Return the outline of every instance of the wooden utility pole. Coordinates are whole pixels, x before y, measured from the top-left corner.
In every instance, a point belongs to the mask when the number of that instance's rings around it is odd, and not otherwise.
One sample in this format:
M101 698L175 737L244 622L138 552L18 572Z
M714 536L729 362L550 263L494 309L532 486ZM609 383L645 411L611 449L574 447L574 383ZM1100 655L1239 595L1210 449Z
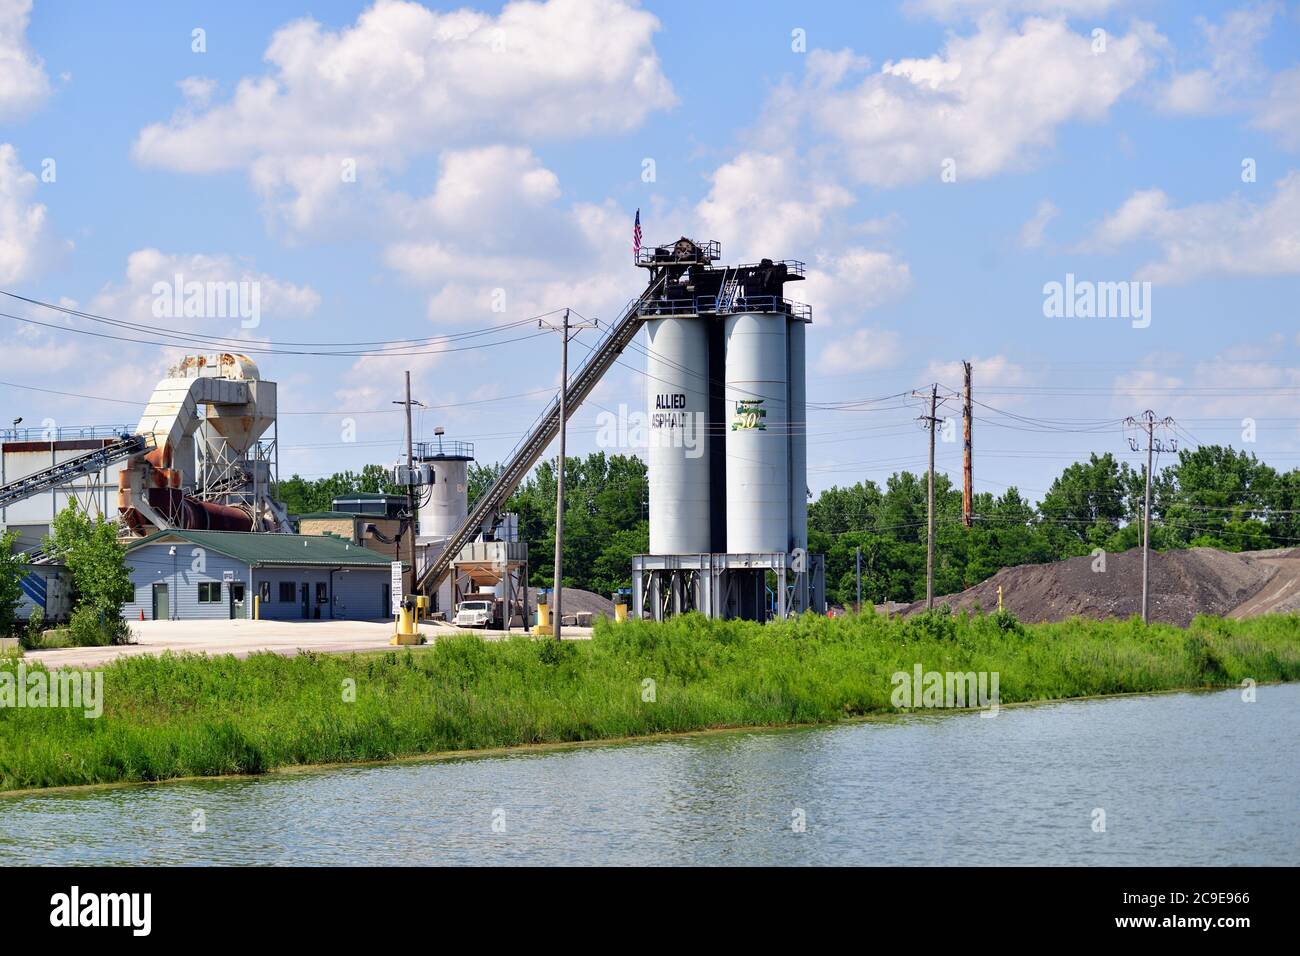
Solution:
M973 442L972 438L973 422L972 399L972 364L964 361L963 420L963 525L968 528L973 525Z
M1144 624L1149 623L1149 572L1151 493L1152 488L1154 453L1177 451L1177 440L1164 441L1155 437L1155 429L1172 427L1175 421L1171 418L1157 419L1153 411L1147 409L1141 416L1126 418L1125 425L1145 434L1147 459L1145 477L1142 535L1142 582L1141 615ZM1142 450L1137 438L1129 437L1130 448L1135 451Z
M565 470L566 458L566 437L568 412L567 399L568 364L567 353L571 333L586 328L595 327L595 322L570 323L570 310L565 308L560 326L539 319L539 327L561 332L562 342L562 352L561 385L559 397L559 414L556 505L556 517L554 567L554 591L551 604L552 632L556 641L561 640L562 602L562 578Z

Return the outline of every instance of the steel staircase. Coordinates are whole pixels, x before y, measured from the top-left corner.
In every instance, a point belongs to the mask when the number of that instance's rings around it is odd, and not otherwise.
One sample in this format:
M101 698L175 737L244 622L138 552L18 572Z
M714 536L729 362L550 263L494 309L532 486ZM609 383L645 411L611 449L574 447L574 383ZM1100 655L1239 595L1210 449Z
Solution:
M729 276L725 270L716 306L716 313L721 314L731 314L737 295L739 284L737 276L733 273Z
M447 540L444 548L419 575L415 590L425 593L432 591L450 570L453 562L465 546L473 542L502 509L506 501L559 433L559 402L557 396L511 453L496 480L477 501L462 524ZM663 286L666 277L662 273L654 279L640 296L629 304L567 384L566 409L568 418L594 388L634 337L642 323L641 307L646 300L654 297Z

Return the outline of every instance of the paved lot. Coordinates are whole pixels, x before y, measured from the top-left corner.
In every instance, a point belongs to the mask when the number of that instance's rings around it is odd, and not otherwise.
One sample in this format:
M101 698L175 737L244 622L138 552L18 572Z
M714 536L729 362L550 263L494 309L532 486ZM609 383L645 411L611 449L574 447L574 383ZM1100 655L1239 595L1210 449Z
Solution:
M57 649L28 651L25 658L39 661L47 667L96 667L120 657L162 653L166 651L245 656L258 651L268 651L290 656L303 649L328 654L388 649L393 629L392 621L274 621L222 620L218 621L147 621L130 623L137 644L123 646ZM446 625L422 624L421 631L431 643L441 635L472 634L491 640L503 639L505 632L454 628ZM563 633L566 639L590 638L591 628L566 628ZM523 633L516 628L514 636Z

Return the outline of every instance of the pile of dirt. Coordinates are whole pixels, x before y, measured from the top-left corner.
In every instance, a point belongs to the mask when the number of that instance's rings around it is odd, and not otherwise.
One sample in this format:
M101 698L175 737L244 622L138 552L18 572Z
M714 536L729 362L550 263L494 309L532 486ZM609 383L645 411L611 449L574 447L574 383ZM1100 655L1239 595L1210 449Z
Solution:
M1226 616L1250 616L1300 609L1300 550L1232 553L1208 547L1150 554L1150 619L1185 626L1199 613ZM959 594L936 598L936 605L947 605L955 610L980 608L988 612L998 607L998 587L1002 587L1002 605L1025 622L1059 621L1075 616L1097 619L1125 618L1141 612L1142 552L1136 549L1100 557L1084 556L1047 564L1027 565L1004 569L980 584ZM910 605L903 614L915 614L926 606L923 601Z
M565 624L572 624L578 614L591 614L593 618L601 616L612 619L614 613L612 600L590 591L565 587L562 593L562 612Z

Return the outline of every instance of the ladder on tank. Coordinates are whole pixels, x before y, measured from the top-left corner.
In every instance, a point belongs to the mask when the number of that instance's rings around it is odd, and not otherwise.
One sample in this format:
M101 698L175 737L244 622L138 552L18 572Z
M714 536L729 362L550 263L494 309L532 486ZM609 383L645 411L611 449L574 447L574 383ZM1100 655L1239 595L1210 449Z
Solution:
M145 450L149 439L143 435L122 437L88 453L68 459L51 467L0 486L0 507L11 505L46 490L68 484L80 477L100 471L114 463Z
M725 269L715 311L720 314L729 314L734 307L739 287L738 277L733 273L728 278L728 273Z
M443 549L418 576L415 590L429 594L451 570L451 565L466 545L474 541L500 511L508 498L558 434L560 425L559 401L557 396L513 451L495 481L478 499L460 526L447 540ZM632 301L587 358L568 384L566 391L566 418L570 416L611 367L639 330L642 320L642 306L664 287L665 273L655 277L638 298Z

